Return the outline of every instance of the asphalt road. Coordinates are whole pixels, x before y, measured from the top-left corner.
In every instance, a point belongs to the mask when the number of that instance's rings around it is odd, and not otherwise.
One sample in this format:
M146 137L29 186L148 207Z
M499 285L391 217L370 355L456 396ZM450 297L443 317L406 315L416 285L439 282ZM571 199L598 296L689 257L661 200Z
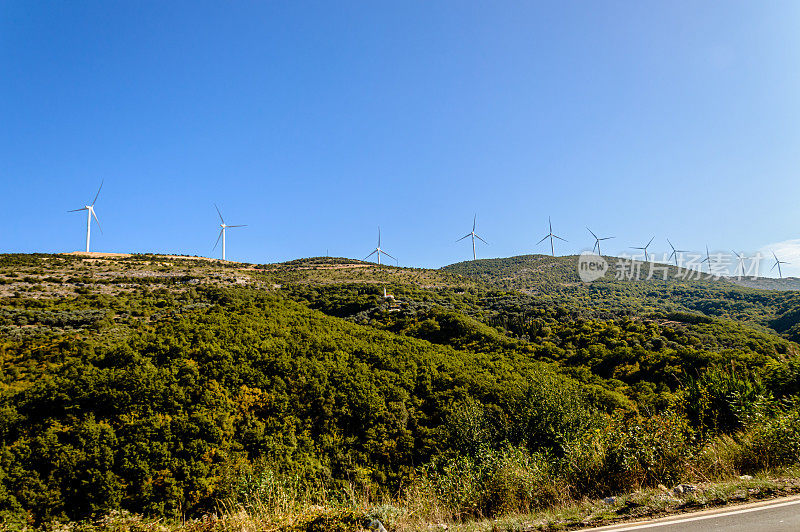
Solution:
M689 514L683 514L655 520L634 522L589 529L585 531L620 532L628 531L657 532L800 532L800 496L750 504L733 506Z

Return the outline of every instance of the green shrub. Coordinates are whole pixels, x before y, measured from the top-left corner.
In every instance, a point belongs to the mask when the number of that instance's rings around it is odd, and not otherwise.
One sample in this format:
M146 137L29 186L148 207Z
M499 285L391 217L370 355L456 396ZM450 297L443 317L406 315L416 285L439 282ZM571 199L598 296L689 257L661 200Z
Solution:
M687 461L690 455L692 432L685 420L680 414L672 411L649 417L615 415L609 418L605 426L592 431L569 447L563 463L563 473L573 491L573 496L602 496L627 490L677 481L685 474Z
M758 376L745 368L738 368L733 365L715 365L707 369L699 378L690 380L683 390L684 406L690 421L703 437L711 436L721 433L731 433L741 428L756 411L771 401L771 395Z
M512 513L525 513L535 509L550 506L562 497L563 491L552 474L550 461L542 454L529 454L526 450L516 447L509 447L502 452L490 454L482 465L482 491L479 505L483 514L489 516L494 516Z
M500 433L485 406L475 399L467 398L453 406L446 422L445 429L450 447L459 449L461 453L474 457L486 450L495 446L499 441Z
M421 475L416 479L417 485L415 491L440 503L452 515L457 518L471 516L480 515L480 470L479 465L471 456L457 456L449 459L435 459L420 469Z
M529 454L525 448L507 446L500 450L487 450L475 457L459 456L448 459L439 459L421 469L421 474L412 490L416 493L423 493L435 498L454 517L488 517L517 512L527 512L533 509L549 506L563 497L564 489L553 474L552 467L553 460L541 454Z
M694 464L698 471L709 477L722 477L744 473L750 473L797 464L800 460L800 410L794 407L769 416L762 416L748 424L746 428L732 435L721 435L707 442L696 458Z
M796 464L800 459L800 410L795 408L779 415L774 418L755 423L743 439L741 465L741 471L746 472L755 472L760 470L786 466Z
M504 436L511 444L523 446L531 452L543 452L563 456L568 445L580 438L598 424L600 419L598 412L588 404L586 388L569 378L550 372L535 372L530 376L527 388L509 404Z
M724 478L740 474L743 454L743 447L742 443L737 435L722 434L707 442L696 456L693 464L696 471L707 478Z

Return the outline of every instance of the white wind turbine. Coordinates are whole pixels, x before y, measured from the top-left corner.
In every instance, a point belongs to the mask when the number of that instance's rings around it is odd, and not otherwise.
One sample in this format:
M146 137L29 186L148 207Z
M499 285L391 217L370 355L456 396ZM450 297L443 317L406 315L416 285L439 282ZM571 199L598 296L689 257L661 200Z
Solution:
M774 251L772 253L775 260L775 263L771 269L771 271L775 269L776 265L777 266L779 274L779 278L782 279L782 274L780 265L783 264L791 264L788 262L782 261L778 259Z
M649 256L647 250L650 245L654 239L656 237L655 236L650 239L650 240L645 246L641 247L632 247L632 249L644 250L644 254L645 262L647 262L649 258Z
M708 246L706 244L706 258L701 261L700 264L704 263L708 263L708 267L709 275L713 274L712 273L712 264L713 262L709 252Z
M554 238L566 242L568 241L552 233L552 225L550 217L548 217L549 229L549 233L542 238L537 244L538 245L545 241L546 239L550 238L551 248L551 253L554 257Z
M377 253L377 264L380 265L381 263L381 254L385 254L396 261L398 260L387 252L381 249L381 236L380 227L378 227L378 242L377 246L364 260L368 259L368 258Z
M455 242L458 242L471 236L472 244L473 256L473 260L476 260L475 238L477 238L483 242L488 245L488 243L475 232L476 226L476 214L474 215L473 226L472 231L459 239Z
M226 260L226 229L229 228L244 227L247 225L227 225L224 220L218 208L215 203L215 208L217 211L219 216L222 223L220 225L221 229L216 242L212 251L216 248L219 243L220 237L222 240L222 260Z
M91 221L93 216L102 234L102 229L99 222L94 210L94 206L98 197L104 181L101 181L101 184L91 204L87 205L82 208L68 211L69 212L76 212L86 210L87 212L86 246L86 252L88 253L90 250L90 239Z
M602 256L602 254L600 248L600 242L606 240L616 238L614 237L597 237L597 236L592 230L587 227L587 229L592 235L595 239L595 243L592 251L597 250L598 255Z
M678 255L681 254L681 263L682 261L682 253L686 253L690 251L687 250L676 249L669 239L667 237L667 241L670 246L672 251L667 260L668 263L671 258L675 258L675 265L679 267L678 260Z
M732 251L737 258L738 262L737 266L736 271L741 271L740 278L745 276L745 267L744 263L746 259L744 253L740 254L735 251Z

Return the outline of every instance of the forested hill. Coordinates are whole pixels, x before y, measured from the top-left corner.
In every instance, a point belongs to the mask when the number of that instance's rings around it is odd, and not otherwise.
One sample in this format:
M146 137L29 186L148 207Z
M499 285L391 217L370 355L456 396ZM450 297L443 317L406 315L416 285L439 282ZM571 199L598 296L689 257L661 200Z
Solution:
M85 519L119 508L158 517L199 516L227 504L246 504L278 485L315 504L323 498L365 492L378 499L411 489L422 490L456 515L497 515L511 507L553 497L532 489L501 496L494 489L452 490L453 472L473 476L477 486L488 486L497 471L524 471L549 479L571 496L602 495L637 486L676 481L703 465L693 461L717 439L751 431L750 419L771 420L789 431L799 390L800 293L755 290L715 281L577 281L569 258L515 258L455 265L439 270L390 267L345 259L313 258L281 264L254 265L169 256L2 255L0 263L0 520L20 527L62 519ZM744 447L742 462L752 469L764 466Z
M609 317L623 315L673 317L685 312L701 314L708 317L729 319L766 327L800 340L799 329L790 330L797 322L794 312L800 302L800 280L793 278L780 280L763 278L738 280L734 278L716 277L668 265L656 264L652 274L648 263L635 262L635 269L630 268L631 262L607 256L609 268L604 277L589 283L582 282L578 274L578 256L553 257L542 255L527 255L500 259L487 259L459 263L444 267L442 271L478 281L508 291L519 292L533 296L531 304L561 308L574 315ZM764 285L775 290L763 290Z
M443 267L441 271L476 279L505 288L524 290L551 289L556 287L581 282L578 272L579 255L553 257L549 255L533 254L510 257L460 262ZM701 269L680 267L670 264L644 262L640 260L604 256L609 268L603 280L608 281L628 280L635 277L639 280L646 281L667 279L675 283L690 281L697 281L724 286L731 285L780 291L800 291L800 279L792 277L782 279L762 277L744 276L740 278L733 276L711 276L705 267Z

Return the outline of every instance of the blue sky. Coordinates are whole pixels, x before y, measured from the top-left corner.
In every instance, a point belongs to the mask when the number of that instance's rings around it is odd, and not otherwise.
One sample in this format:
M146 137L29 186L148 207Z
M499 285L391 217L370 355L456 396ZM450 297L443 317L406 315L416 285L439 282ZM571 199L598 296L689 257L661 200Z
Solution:
M592 247L587 225L599 234L617 236L603 247L606 253L623 253L657 235L651 251L667 250L666 236L682 249L742 250L753 252L778 246L799 259L783 273L800 275L800 97L800 3L794 2L246 2L45 2L8 0L0 4L0 163L2 252L57 252L83 249L84 213L66 213L91 201L102 178L106 183L95 208L104 232L93 231L93 251L211 254L218 229L215 201L229 223L249 224L228 234L228 259L267 263L323 254L363 258L374 248L379 223L385 248L405 265L435 267L472 257L468 242L454 242L471 229L473 213L478 215L478 231L491 245L478 247L479 258L548 251L546 244L536 246L552 216L555 232L568 240L556 252L573 254Z

